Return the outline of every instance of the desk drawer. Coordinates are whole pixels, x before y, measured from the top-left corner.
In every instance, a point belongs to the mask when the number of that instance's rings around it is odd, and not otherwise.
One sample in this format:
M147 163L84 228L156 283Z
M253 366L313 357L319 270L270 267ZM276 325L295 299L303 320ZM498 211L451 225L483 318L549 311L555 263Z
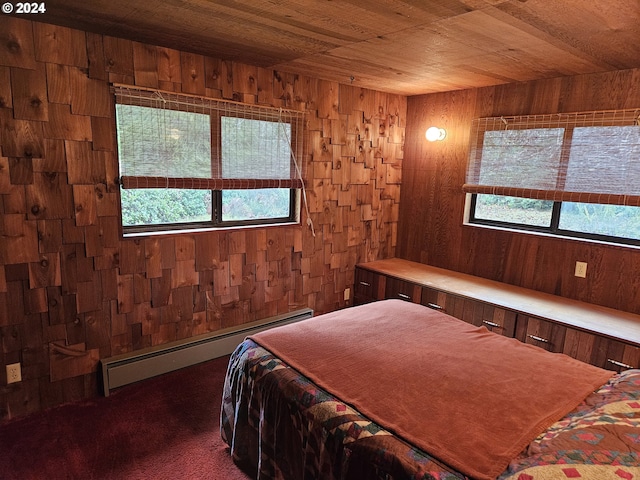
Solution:
M424 305L460 319L471 324L478 326L485 326L489 331L509 337L515 336L516 317L516 313L511 311L490 305L482 302L448 293L427 287L423 287L421 303Z
M535 345L551 352L563 352L566 333L566 327L553 322L526 315L517 315L516 338L525 343Z
M400 299L416 303L420 303L421 297L421 292L422 288L418 284L390 277L386 279L385 298L390 299Z
M456 298L455 296L438 290L427 287L422 287L421 296L421 304L435 310L454 316L454 306Z
M355 271L354 290L354 305L362 304L384 299L384 288L386 277L376 273L366 270L357 267ZM382 288L382 295L380 291Z
M563 349L563 353L582 361L595 365L599 367L618 372L628 369L640 367L640 348L620 341L598 336L590 333L568 328Z
M474 302L474 317L472 323L478 326L483 326L495 333L508 337L514 337L516 328L517 316L516 312L479 302Z

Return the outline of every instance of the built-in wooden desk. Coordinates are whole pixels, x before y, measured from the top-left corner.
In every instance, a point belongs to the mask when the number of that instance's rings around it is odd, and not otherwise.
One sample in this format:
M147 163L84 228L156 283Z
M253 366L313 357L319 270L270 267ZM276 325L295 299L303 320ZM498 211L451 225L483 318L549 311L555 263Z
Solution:
M491 330L552 351L565 353L586 362L614 370L640 367L640 315L591 304L418 263L394 258L356 265L354 300L356 304L387 298L400 298L441 310L451 315L479 326L483 325Z

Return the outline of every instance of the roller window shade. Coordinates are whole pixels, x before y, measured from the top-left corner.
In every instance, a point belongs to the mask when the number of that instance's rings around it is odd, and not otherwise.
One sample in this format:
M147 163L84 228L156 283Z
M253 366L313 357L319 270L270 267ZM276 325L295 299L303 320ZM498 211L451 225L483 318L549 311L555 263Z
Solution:
M640 206L640 109L569 114L482 118L472 122L472 140L464 192L503 195L557 201Z
M242 104L179 94L118 86L113 88L116 98L116 115L121 181L123 188L176 188L221 190L228 189L299 188L303 187L304 151L304 112Z

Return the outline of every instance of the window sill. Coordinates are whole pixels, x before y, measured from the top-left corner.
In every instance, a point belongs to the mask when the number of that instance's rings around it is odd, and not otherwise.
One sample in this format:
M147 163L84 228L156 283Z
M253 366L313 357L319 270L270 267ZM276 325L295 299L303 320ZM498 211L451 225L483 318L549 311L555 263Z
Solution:
M294 221L292 222L288 222L268 224L268 223L256 225L239 225L220 227L204 227L183 229L150 231L138 232L123 232L122 238L138 238L158 236L186 235L195 234L234 231L234 230L239 230L284 227L299 226L302 224L298 221Z
M509 228L500 226L472 223L468 221L463 221L463 227L467 227L485 229L504 232L514 234L521 234L540 237L545 237L551 239L572 241L576 242L600 245L618 248L627 248L640 251L640 245L635 245L623 243L618 243L579 237L575 237L567 235L559 235L543 232L523 229Z

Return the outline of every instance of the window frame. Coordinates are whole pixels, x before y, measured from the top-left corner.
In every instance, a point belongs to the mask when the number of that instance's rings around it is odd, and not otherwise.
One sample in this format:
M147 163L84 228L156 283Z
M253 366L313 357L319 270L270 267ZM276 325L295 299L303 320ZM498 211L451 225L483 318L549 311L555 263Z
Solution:
M242 189L250 190L253 188L223 188L219 189L197 188L211 192L210 220L183 222L176 222L152 224L124 224L122 201L123 182L120 186L120 220L123 236L135 236L183 232L188 231L213 231L226 228L263 227L300 224L300 204L302 199L301 190L305 187L301 177L302 167L291 165L291 175L296 175L303 187L301 188L287 186L263 188L280 188L289 190L287 205L289 215L285 216L223 221L222 216L222 191ZM239 113L232 109L228 111L213 108L208 111L192 111L195 113L208 115L211 133L211 166L212 178L217 178L222 182L226 181L219 176L222 171L222 118L226 116L288 124L291 130L290 147L289 152L294 162L303 161L295 157L304 152L305 134L303 117L305 112L297 111L287 111L293 115L282 120L283 109L274 108L228 101L202 98L207 101L231 105L238 108ZM116 100L115 104L126 104L149 108L158 108L146 101L142 104L121 102ZM119 86L151 94L160 91L135 87ZM165 94L191 98L201 98L190 95L176 94L172 92L161 92ZM114 120L117 139L119 131L119 123L116 115ZM123 163L117 150L118 167L121 172ZM255 111L259 111L261 115L251 116ZM234 184L235 179L225 179ZM249 114L241 110L245 106ZM245 179L236 182L246 183ZM168 186L160 189L169 190ZM296 143L302 141L302 146ZM141 188L129 187L137 190ZM183 190L189 190L188 186Z
M299 223L299 207L299 193L300 189L289 189L289 216L285 217L279 217L255 219L237 220L222 220L222 194L224 190L216 190L212 191L212 199L213 207L212 214L213 222L216 227L231 227L254 226L260 226L281 224L294 223ZM218 197L217 202L213 197Z
M633 246L640 247L640 239L629 238L584 232L559 228L560 217L561 213L562 201L554 201L551 213L550 226L546 227L513 222L477 218L475 214L477 200L477 196L483 194L472 194L467 194L468 210L468 217L464 224L498 228L516 232L520 232L537 233L549 235L559 238L565 238L626 246Z
M214 198L222 195L223 190L209 190L212 194L211 209L211 221L178 222L157 224L139 225L122 225L123 237L136 236L190 232L213 231L231 228L258 227L270 227L288 225L300 225L300 189L289 189L289 209L290 215L287 217L279 217L230 221L221 221L221 203L217 208Z
M640 192L634 187L629 188L629 182L621 182L619 190L601 189L601 185L618 185L618 181L605 182L612 163L605 163L604 170L599 170L598 157L592 164L596 175L589 174L587 183L583 183L583 170L575 170L575 176L569 172L575 129L583 127L595 128L640 127L640 109L619 110L501 117L477 118L472 123L472 127L466 181L462 189L466 194L464 224L477 225L509 230L543 234L561 238L567 238L626 246L640 246L640 239L599 233L560 228L563 203L602 205L616 205L640 208ZM527 157L509 155L509 142L503 144L505 158L503 166L492 164L494 157L488 155L487 180L500 171L494 168L502 168L513 175L498 179L495 183L482 179L483 155L486 132L513 130L543 130L563 128L562 141L557 159L555 188L533 183L521 183L522 178L530 178L521 172L518 163L529 166ZM502 220L478 218L476 214L478 195L525 198L553 202L548 226L532 225L506 219ZM602 147L601 151L606 153L608 147L615 146L625 147L626 163L622 160L622 165L630 165L629 160L633 158L639 144L623 142L609 143L603 140L600 144L596 139L595 148ZM603 130L601 138L616 137ZM607 157L601 154L601 158L613 159L625 157ZM577 148L583 148L585 144L578 141ZM578 158L578 167L583 167ZM593 182L594 177L600 186Z

